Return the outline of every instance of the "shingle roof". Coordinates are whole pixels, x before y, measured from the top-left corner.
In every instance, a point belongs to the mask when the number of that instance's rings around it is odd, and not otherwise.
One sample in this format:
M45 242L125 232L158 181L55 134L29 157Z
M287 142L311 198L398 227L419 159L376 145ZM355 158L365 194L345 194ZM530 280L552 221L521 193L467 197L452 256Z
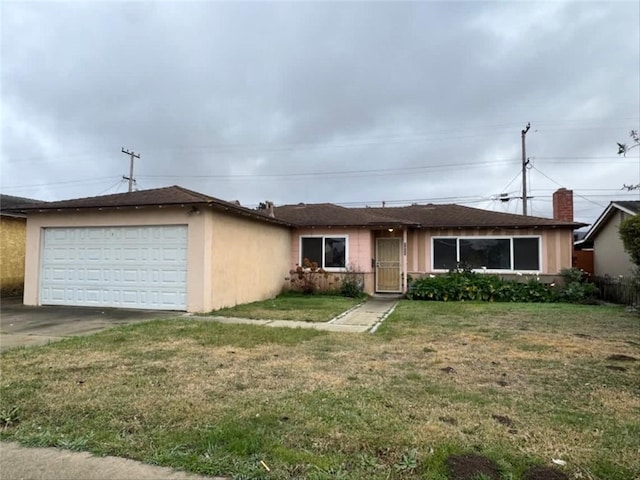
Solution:
M342 207L337 205L328 203L312 204L301 204L295 205L287 205L274 208L275 217L282 219L292 224L299 226L380 226L389 227L394 226L398 227L403 226L419 226L416 222L391 215L380 214L359 209Z
M357 209L377 214L384 213L415 222L426 228L475 227L491 227L522 228L546 226L553 227L578 228L586 224L552 219L491 211L452 204L444 204L438 205L428 204L426 205L414 205L402 207L369 208Z
M611 203L618 205L623 208L636 215L640 213L640 201L615 201Z
M37 203L25 206L24 210L55 210L95 208L118 207L127 207L159 205L175 205L201 203L206 203L217 199L177 186L114 194L58 201Z
M5 210L10 210L22 207L22 206L43 203L42 201L28 198L9 195L4 194L0 194L0 209L4 211Z
M19 207L20 212L77 210L101 208L123 208L178 205L198 205L203 204L251 217L288 226L337 226L400 228L404 227L423 228L491 227L518 228L543 227L578 228L586 224L490 211L451 204L445 205L415 205L403 207L369 208L348 208L329 203L287 205L273 208L275 217L271 217L268 210L251 210L240 205L176 186L148 190L52 202L39 202Z
M287 225L284 220L272 218L257 211L243 207L235 203L229 202L177 186L161 188L75 199L50 202L42 202L21 207L20 211L25 212L40 211L44 212L49 211L78 210L101 208L124 208L157 206L200 205L208 205L239 214L256 218L260 220Z
M443 205L415 205L403 207L368 208L347 208L327 203L319 204L304 204L275 207L274 212L276 217L299 226L408 226L416 228L446 228L481 227L528 228L545 226L549 227L578 228L586 224L551 219L496 212L451 204Z
M0 211L4 216L24 217L24 215L19 213L21 207L35 204L39 204L44 203L41 201L23 197L11 196L13 195L0 194Z

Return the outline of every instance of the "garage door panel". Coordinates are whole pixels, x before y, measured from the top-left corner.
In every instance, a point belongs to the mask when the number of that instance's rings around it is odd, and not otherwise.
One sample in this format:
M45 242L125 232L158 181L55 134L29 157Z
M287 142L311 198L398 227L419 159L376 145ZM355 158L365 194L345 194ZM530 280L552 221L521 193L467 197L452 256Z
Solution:
M54 304L185 310L187 285L187 225L180 226L57 228L45 229L41 271L41 304Z

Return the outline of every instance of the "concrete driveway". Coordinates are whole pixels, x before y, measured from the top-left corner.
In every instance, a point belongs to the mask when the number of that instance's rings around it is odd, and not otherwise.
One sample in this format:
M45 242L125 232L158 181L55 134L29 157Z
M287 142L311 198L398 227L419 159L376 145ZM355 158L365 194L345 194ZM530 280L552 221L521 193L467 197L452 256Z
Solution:
M110 327L157 319L183 316L184 312L140 310L133 310L108 308L50 306L34 307L24 306L21 298L12 297L0 299L0 350L5 350L12 347L42 345L69 337L92 334Z

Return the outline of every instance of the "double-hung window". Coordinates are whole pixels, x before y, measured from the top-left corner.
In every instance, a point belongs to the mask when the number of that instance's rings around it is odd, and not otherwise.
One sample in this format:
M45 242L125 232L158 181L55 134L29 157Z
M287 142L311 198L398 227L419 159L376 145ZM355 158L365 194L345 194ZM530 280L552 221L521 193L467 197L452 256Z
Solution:
M315 262L319 267L325 269L342 268L346 268L347 252L347 236L314 236L312 237L301 237L300 260L299 265L303 265L304 260L307 259L311 262Z
M449 237L433 239L433 253L432 264L434 270L449 270L461 266L476 269L503 271L539 271L541 263L540 258L540 237L535 236L527 237Z

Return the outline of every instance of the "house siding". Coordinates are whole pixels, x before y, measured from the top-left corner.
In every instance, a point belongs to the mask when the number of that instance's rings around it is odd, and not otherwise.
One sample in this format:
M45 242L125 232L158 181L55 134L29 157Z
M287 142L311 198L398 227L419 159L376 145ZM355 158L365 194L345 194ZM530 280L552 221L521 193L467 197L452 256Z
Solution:
M432 241L433 237L490 236L540 236L541 260L539 276L549 282L555 281L563 268L570 268L572 264L573 246L573 235L571 229L463 229L453 228L451 229L440 229L408 230L407 235L405 274L415 278L434 272L431 266L432 256ZM395 237L402 238L402 231L389 232L385 230L373 231L365 229L343 228L306 228L295 230L292 238L290 263L293 270L300 261L300 236L345 235L349 237L348 256L349 270L362 274L365 292L372 294L375 290L375 272L371 260L375 258L375 249L376 237ZM332 275L328 283L334 285L340 281ZM508 272L505 276L511 276Z
M25 250L26 228L26 218L12 217L2 215L0 218L0 293L3 295L15 295L23 292L25 272Z
M540 274L545 275L557 275L562 268L570 268L572 263L573 243L572 231L567 229L563 230L520 229L516 230L493 229L489 230L477 229L431 229L408 233L408 251L413 252L416 243L418 247L418 262L414 261L410 254L408 263L410 275L418 276L425 273L432 273L431 261L432 257L432 241L433 237L490 236L503 236L507 237L518 236L541 236L541 267Z
M371 262L375 255L375 240L371 230L360 228L320 228L301 228L294 230L291 240L289 262L289 272L294 271L300 262L300 238L306 236L348 236L347 255L346 263L348 272L358 272L363 283L363 291L370 294L374 293L375 285L374 270ZM333 272L318 279L319 287L331 290L339 290L344 274ZM294 288L295 275L291 274L290 280L285 283L285 288Z
M630 215L620 211L616 211L600 229L595 237L593 242L594 260L594 272L596 276L606 276L617 277L622 276L626 277L631 275L634 266L628 254L624 249L624 246L619 235L619 226L623 219Z
M206 230L212 235L208 251L213 260L213 267L210 273L210 294L211 302L205 310L217 309L274 297L282 291L283 283L289 274L290 249L292 235L288 228L229 215L215 213L210 219L213 225Z
M295 269L301 260L300 257L300 238L306 236L348 236L348 242L347 249L348 251L348 257L346 260L348 270L363 273L372 272L371 260L374 256L372 248L371 231L367 229L345 228L301 228L295 230L291 242L291 255L289 259L291 269Z

